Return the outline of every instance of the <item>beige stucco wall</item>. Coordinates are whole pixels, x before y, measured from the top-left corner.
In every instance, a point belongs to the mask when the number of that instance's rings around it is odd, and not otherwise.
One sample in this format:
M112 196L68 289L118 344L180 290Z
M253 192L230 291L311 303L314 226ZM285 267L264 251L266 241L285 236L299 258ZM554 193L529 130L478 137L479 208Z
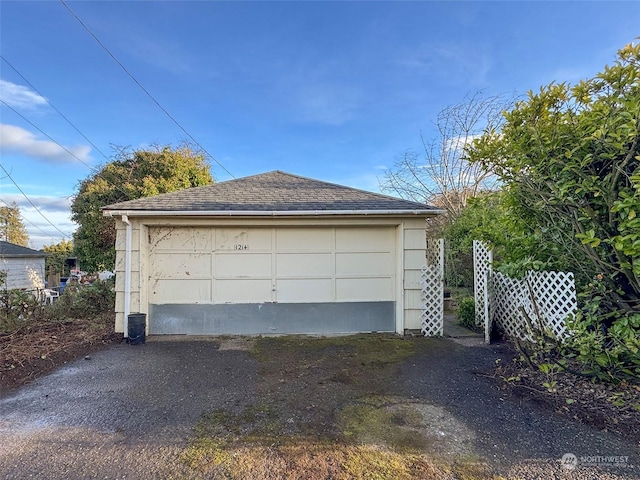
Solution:
M396 301L397 332L401 333L406 329L419 329L421 325L420 314L421 291L420 286L420 269L424 264L426 242L424 217L395 218L366 216L343 218L337 217L325 218L321 217L301 218L208 218L196 217L188 218L128 217L132 224L131 289L130 312L148 313L149 295L148 281L153 267L149 266L150 254L150 232L157 232L158 226L184 226L205 228L258 227L330 227L392 227L395 232L393 261L395 265L393 276L395 291L392 299ZM125 224L116 218L117 235L116 240L116 332L123 332L124 325L125 257ZM372 248L364 247L363 255L371 255ZM198 267L194 264L194 272L199 272Z

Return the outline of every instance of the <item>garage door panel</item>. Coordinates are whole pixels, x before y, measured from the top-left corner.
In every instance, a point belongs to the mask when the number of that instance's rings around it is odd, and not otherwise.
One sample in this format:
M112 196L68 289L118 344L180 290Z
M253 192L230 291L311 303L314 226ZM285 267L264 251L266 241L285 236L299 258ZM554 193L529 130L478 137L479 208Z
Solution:
M336 253L336 275L353 275L357 276L372 275L392 276L393 272L394 266L393 256L389 253L377 253L361 252L359 253Z
M250 251L272 251L272 229L262 228L220 228L216 230L215 251L228 251L239 252L247 250Z
M299 279L283 279L277 281L277 294L278 302L295 303L324 302L333 302L333 295L332 278Z
M149 302L157 304L206 303L211 303L211 280L207 279L164 279L152 282Z
M225 280L216 279L214 285L214 303L256 303L271 302L272 298L272 284L270 279L223 279Z
M215 256L214 273L216 278L239 277L266 277L271 278L271 254L265 253L266 254L242 253L219 254Z
M323 308L336 308L336 312L346 312L353 305L360 305L358 311L364 323L368 317L383 318L377 307L392 308L396 294L396 227L360 227L300 228L295 227L165 228L150 227L150 256L148 301L150 305L167 305L171 307L207 304L211 307L240 308L258 304L264 309L268 305L279 306L278 315L286 315L300 306L316 305ZM345 331L357 328L351 324ZM278 331L286 332L284 327L278 327Z
M336 230L336 251L394 251L395 247L395 239L394 230L390 228L341 228Z
M329 253L291 253L287 254L279 253L276 258L276 274L277 278L291 276L303 276L307 277L330 276L333 274L333 256Z
M211 255L207 253L173 253L169 254L155 254L151 260L152 276L162 278L211 277Z
M394 300L394 286L391 278L345 278L341 279L336 279L336 301L383 301Z
M298 250L312 252L331 252L334 244L333 233L333 229L307 228L296 228L294 229L282 228L276 230L276 247L277 251L294 251Z
M212 247L212 238L213 234L211 228L175 227L176 228L163 227L159 228L149 228L149 235L150 247L155 250L181 250L204 251L211 251Z

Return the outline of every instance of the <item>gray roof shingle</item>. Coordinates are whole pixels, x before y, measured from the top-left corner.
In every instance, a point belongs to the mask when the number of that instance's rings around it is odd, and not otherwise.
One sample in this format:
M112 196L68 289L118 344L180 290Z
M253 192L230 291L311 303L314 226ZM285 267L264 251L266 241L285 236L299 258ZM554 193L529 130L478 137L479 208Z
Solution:
M337 211L402 211L425 214L435 214L441 212L434 207L419 203L299 176L280 171L273 171L261 174L144 198L117 203L102 208L108 211L127 211L238 212L288 212Z
M40 251L35 250L25 247L8 242L4 241L0 241L0 257L46 257L47 253Z

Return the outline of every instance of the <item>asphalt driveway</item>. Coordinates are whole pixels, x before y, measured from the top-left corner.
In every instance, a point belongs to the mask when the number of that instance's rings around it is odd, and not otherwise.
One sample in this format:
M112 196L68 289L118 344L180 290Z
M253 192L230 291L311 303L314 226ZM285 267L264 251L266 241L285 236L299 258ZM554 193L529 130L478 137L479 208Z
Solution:
M187 342L168 342L160 341L138 346L118 345L77 361L35 382L0 400L0 474L7 478L166 478L188 474L177 458L199 418L213 407L243 408L256 392L258 363L244 350L220 350L218 342L209 341Z
M188 467L180 457L201 418L212 411L242 412L263 397L282 403L289 424L309 422L304 416L310 409L309 405L296 414L296 406L286 402L322 391L345 402L352 400L341 394L354 379L342 378L350 372L332 372L312 359L303 366L277 362L281 351L262 351L262 357L249 354L253 339L240 338L191 341L152 341L140 346L118 345L71 364L16 391L0 396L0 478L201 478L203 474ZM491 370L494 361L505 353L500 346L464 346L447 339L417 339L420 349L394 366L394 377L383 385L370 385L375 391L416 404L424 411L425 433L440 441L430 443L440 456L474 455L490 466L492 472L508 478L640 478L639 447L618 437L573 422L519 398L507 398L496 386L495 380L477 373ZM560 466L561 457L568 453L594 464L570 470ZM333 420L332 406L324 400L315 410L327 409L326 424ZM319 357L340 353L334 348L322 350ZM260 358L269 358L268 369ZM605 458L615 457L615 465Z

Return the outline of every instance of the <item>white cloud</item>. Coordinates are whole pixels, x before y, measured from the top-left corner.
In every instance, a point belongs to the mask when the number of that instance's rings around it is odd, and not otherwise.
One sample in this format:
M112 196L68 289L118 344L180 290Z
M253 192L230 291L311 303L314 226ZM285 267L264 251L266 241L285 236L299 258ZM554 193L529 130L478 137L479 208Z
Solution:
M43 213L47 212L66 213L68 217L70 213L71 197L60 197L50 196L34 195L28 194L29 198ZM25 209L34 209L28 201L22 194L3 194L3 201L10 204L15 202L21 210L21 212Z
M3 80L0 80L0 99L12 107L32 109L47 103L46 99L30 89L24 86L15 84L11 82Z
M471 134L464 136L456 136L446 139L445 146L446 152L450 151L460 153L462 153L463 149L468 145L470 145L476 140L482 137L482 134Z
M5 149L25 155L44 162L68 162L77 161L74 156L83 161L88 161L90 158L89 154L91 150L88 146L82 145L70 147L66 145L64 148L52 141L39 139L32 133L26 130L16 126L4 124L0 124L0 149Z

